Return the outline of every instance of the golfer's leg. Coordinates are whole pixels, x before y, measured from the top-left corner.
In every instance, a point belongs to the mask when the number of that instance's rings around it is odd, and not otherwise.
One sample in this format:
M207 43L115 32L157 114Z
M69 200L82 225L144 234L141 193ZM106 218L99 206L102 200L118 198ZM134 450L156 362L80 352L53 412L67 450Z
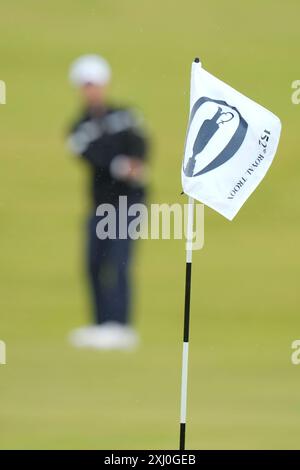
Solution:
M96 233L97 220L97 216L92 216L88 222L87 251L87 270L89 287L91 298L93 314L94 323L99 324L104 320L102 312L103 302L102 296L103 298L102 288L99 277L101 265L102 265L105 251L103 245L105 244L103 240L99 240Z
M128 323L130 319L131 297L130 267L132 242L129 238L125 240L114 240L114 244L112 252L113 262L115 273L115 281L111 291L111 300L112 314L114 321L124 324Z

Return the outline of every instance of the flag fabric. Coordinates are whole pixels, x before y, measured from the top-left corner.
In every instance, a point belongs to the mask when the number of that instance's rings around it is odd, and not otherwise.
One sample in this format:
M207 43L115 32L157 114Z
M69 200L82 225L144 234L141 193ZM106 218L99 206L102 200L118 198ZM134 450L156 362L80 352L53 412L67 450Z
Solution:
M202 202L227 218L231 221L264 177L274 158L279 141L281 129L281 123L278 117L260 105L243 95L202 68L201 63L196 59L192 66L191 76L190 115L187 133L182 170L182 184L184 192L193 198Z

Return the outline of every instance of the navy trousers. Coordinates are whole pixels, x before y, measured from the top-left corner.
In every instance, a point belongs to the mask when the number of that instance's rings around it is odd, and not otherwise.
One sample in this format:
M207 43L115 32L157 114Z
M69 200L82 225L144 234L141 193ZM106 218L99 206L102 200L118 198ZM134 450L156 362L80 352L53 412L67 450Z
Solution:
M96 228L100 218L93 214L88 221L87 266L87 272L93 307L94 321L97 325L108 321L112 321L127 324L130 319L131 296L130 275L130 265L133 241L129 238L125 239L106 239L102 240L97 237Z

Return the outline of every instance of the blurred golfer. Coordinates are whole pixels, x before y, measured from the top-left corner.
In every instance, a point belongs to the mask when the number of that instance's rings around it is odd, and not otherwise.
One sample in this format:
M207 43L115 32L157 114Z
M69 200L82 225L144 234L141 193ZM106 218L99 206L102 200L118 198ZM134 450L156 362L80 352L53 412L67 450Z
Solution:
M128 237L123 238L114 238L99 239L96 230L100 217L96 215L96 208L102 204L113 204L119 219L119 196L127 196L127 205L142 202L144 198L144 187L145 161L147 153L147 143L137 118L130 109L112 106L107 100L111 75L111 68L104 58L94 55L87 55L79 58L72 64L70 71L70 81L78 88L83 106L82 114L72 127L69 138L71 151L87 163L90 169L92 209L87 226L87 240L86 263L93 308L93 325L74 330L70 336L71 343L78 347L90 347L102 349L127 349L136 346L138 339L136 332L130 325L131 291L129 270L134 242Z

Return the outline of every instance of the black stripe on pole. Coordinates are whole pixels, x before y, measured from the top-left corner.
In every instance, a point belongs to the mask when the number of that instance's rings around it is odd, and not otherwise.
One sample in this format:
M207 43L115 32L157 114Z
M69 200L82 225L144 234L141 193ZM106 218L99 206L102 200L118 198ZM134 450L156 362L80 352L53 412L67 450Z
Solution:
M185 437L186 423L180 423L180 443L179 450L185 450Z
M184 320L184 330L183 339L184 343L189 341L189 336L190 314L190 307L191 285L191 277L192 263L187 261L186 266L186 270L185 291L185 299Z

